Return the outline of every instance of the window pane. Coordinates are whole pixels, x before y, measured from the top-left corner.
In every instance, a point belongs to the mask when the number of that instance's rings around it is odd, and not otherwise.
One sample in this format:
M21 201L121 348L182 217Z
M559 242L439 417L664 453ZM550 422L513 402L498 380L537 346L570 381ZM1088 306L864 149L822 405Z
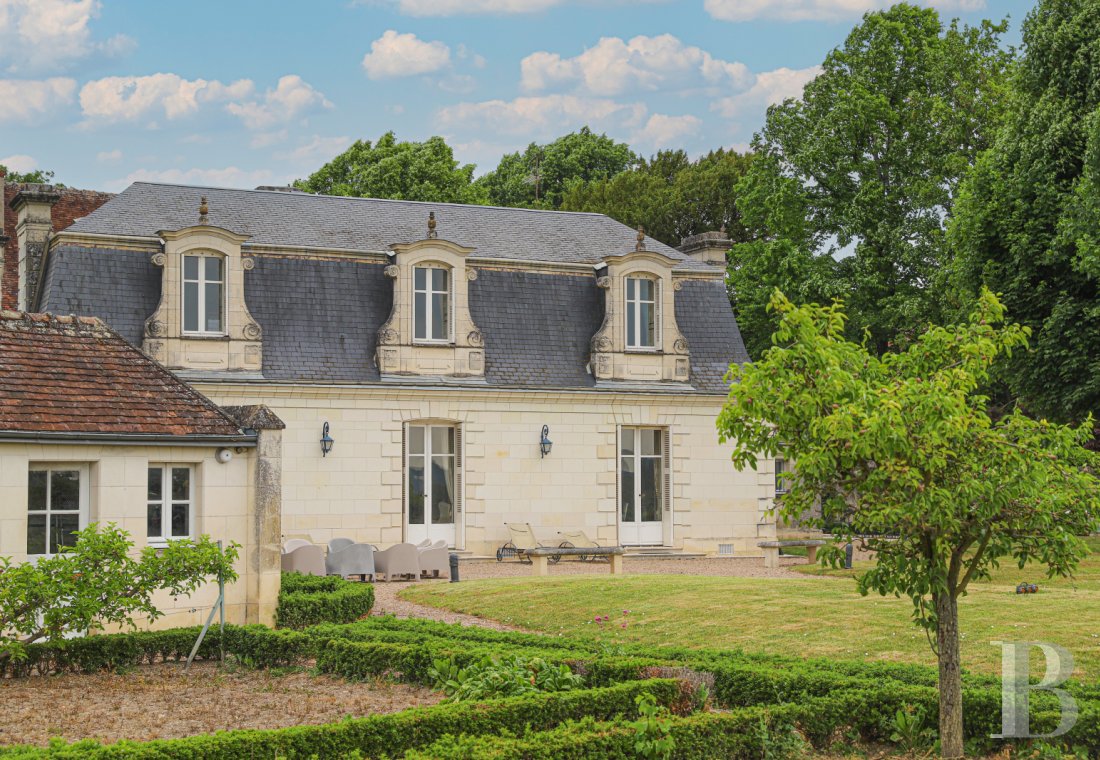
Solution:
M30 471L28 479L28 506L30 510L46 510L46 489L47 475L46 471Z
M431 430L431 452L433 455L454 454L454 428L448 427L433 427Z
M655 346L655 332L654 305L646 303L642 303L640 307L641 315L641 326L640 345L650 347Z
M621 515L622 522L635 522L634 487L634 458L624 458L621 461L622 465L621 474L621 492L622 496Z
M660 454L660 431L655 429L644 429L639 431L641 447L641 454L644 456L651 456Z
M204 257L205 278L208 282L213 281L221 282L222 278L223 260L219 257Z
M50 514L50 553L57 553L61 547L74 546L77 540L75 532L79 530L79 516L75 514Z
M190 499L190 469L185 467L183 468L172 468L172 499L175 500L185 501Z
M34 514L28 516L27 551L28 554L44 554L46 551L46 522L47 518L45 514Z
M424 454L425 428L418 426L414 426L409 428L410 440L410 454Z
M428 269L421 267L414 268L414 289L416 290L423 291L427 289L427 285Z
M189 535L189 509L186 503L181 504L177 503L172 505L171 519L172 537L185 537Z
M197 280L199 275L199 257L191 256L184 256L184 280Z
M432 501L431 520L432 524L450 524L454 523L453 504L454 464L453 457L448 456L432 457Z
M205 286L205 314L206 318L205 331L212 332L220 332L222 329L222 308L223 304L222 293L223 286L219 283L207 283Z
M635 430L631 428L623 428L621 431L621 443L622 449L621 453L624 455L633 454L635 446Z
M661 460L656 458L643 458L640 463L641 469L641 521L661 521L660 495L661 491Z
M628 304L627 311L627 346L634 346L638 345L636 337L636 308L634 304Z
M147 519L147 537L163 537L162 506L160 503L148 504Z
M163 469L160 467L150 467L148 470L148 492L147 499L150 501L158 501L162 499L163 493Z
M427 316L426 312L427 306L427 295L421 292L415 293L414 336L417 339L427 339Z
M184 284L183 300L184 330L193 332L199 330L199 314L198 301L199 287L197 283L188 282Z
M635 300L636 294L636 280L633 278L627 278L626 283L626 297L628 302Z
M449 291L449 271L444 269L435 268L431 270L432 276L432 289L436 291Z
M647 301L654 301L655 282L647 279L639 279L638 282L640 300Z
M51 485L50 492L50 510L70 510L74 511L79 509L79 471L51 471L50 476Z
M447 293L438 293L432 295L432 333L431 338L435 340L443 340L449 338L449 312L448 308L449 296Z
M425 492L424 469L424 456L410 456L409 471L409 524L424 525L424 508Z

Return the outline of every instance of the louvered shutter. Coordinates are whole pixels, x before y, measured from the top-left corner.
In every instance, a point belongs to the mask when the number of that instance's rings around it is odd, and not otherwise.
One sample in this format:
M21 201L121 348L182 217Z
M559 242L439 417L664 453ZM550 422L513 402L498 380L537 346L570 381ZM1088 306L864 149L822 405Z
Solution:
M671 444L672 436L672 428L666 428L662 433L663 504L662 524L663 541L664 545L673 545L673 524L672 497L673 493L672 482L673 475L672 470Z
M409 427L408 423L402 423L401 451L401 460L400 464L401 472L401 493L402 515L402 532L403 540L407 540L408 510L408 449Z

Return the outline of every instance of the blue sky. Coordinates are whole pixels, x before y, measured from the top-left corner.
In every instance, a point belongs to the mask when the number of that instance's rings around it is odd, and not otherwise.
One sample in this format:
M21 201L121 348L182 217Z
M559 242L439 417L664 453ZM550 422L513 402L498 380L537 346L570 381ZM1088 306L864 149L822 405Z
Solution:
M0 161L15 169L50 168L68 185L117 191L138 179L237 187L283 183L308 174L358 138L374 139L389 129L405 140L444 135L462 160L489 171L504 153L566 133L586 123L648 154L659 147L681 147L695 154L717 146L744 148L762 122L767 104L798 93L829 50L839 45L863 12L889 4L884 0L356 0L339 2L86 0L0 0ZM1014 44L1032 0L922 0L968 22L1010 16L1012 26L1007 42Z

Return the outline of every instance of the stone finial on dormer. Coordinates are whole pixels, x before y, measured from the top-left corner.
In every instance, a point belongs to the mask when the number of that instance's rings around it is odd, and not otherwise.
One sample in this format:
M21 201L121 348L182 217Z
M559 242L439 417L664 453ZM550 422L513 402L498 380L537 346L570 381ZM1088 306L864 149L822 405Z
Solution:
M637 240L635 248L636 251L642 251L646 250L645 245L645 231L643 226L639 225L637 229Z
M428 227L428 232L427 237L430 239L434 239L438 238L438 233L436 229L437 224L434 211L429 212Z
M208 216L209 210L208 201L206 196L201 196L199 208L199 224L204 225L208 223Z

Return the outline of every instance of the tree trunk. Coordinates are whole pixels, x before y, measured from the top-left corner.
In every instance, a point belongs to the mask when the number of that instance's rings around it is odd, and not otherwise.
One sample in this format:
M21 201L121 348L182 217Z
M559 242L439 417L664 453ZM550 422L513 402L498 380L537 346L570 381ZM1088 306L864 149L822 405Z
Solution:
M964 757L962 695L957 600L952 593L940 593L933 596L937 619L937 643L939 663L939 716L941 755L945 758L960 758Z

